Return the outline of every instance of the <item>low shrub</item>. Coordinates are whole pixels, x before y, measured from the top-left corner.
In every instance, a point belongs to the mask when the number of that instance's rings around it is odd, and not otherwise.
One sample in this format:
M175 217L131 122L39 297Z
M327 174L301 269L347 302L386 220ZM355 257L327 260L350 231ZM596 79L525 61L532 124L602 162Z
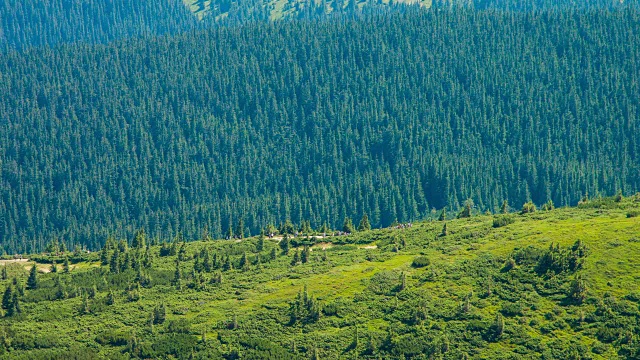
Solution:
M502 227L511 224L515 221L512 216L506 215L502 215L494 218L493 223L493 227L496 228Z
M419 256L415 258L414 257L412 264L412 266L416 268L420 268L425 267L430 265L430 260L428 257L424 256Z

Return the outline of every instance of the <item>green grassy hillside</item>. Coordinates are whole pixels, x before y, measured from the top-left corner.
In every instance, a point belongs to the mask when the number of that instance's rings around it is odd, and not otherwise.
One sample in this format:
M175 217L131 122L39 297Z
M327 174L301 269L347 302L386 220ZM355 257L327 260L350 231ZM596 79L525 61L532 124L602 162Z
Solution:
M319 359L386 358L404 359L443 358L566 358L589 359L633 358L639 356L638 323L640 296L637 286L640 275L640 195L628 198L604 198L581 202L578 207L502 215L476 215L468 218L424 221L410 227L363 231L347 236L290 237L288 254L283 254L280 237L180 243L179 238L164 246L154 245L141 233L128 244L112 241L102 253L71 253L64 255L32 255L28 261L4 260L3 296L4 317L0 321L0 348L5 358L166 358ZM28 275L36 263L36 282ZM50 272L54 259L57 272Z

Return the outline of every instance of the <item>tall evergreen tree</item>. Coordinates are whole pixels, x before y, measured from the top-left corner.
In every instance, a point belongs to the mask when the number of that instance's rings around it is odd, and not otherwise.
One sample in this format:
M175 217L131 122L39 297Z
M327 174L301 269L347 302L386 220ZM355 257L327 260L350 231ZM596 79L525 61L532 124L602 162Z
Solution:
M38 284L37 269L35 262L34 264L31 268L29 276L27 282L27 289L32 290L36 289L38 288Z

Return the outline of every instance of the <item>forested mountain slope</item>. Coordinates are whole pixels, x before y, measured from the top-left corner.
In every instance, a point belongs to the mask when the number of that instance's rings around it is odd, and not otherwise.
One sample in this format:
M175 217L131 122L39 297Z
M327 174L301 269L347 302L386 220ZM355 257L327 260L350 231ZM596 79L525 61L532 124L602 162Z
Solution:
M278 233L273 239L258 237L226 241L199 241L183 244L179 238L159 246L140 231L130 242L110 240L100 253L61 253L56 243L49 244L50 254L32 255L29 261L2 260L2 315L0 319L0 357L10 359L74 358L79 359L177 358L182 359L458 359L475 358L498 359L528 358L561 359L637 359L640 355L638 277L640 273L640 194L627 198L595 198L581 203L578 207L539 211L524 205L525 213L478 215L474 211L461 213L462 218L422 222L408 226L368 231L364 222L361 230L349 236L327 236L311 232L298 237Z
M8 53L0 57L0 240L7 253L39 250L52 237L97 249L109 233L128 234L144 226L152 236L172 236L180 231L188 238L199 237L206 227L217 238L241 220L252 234L269 223L310 221L314 229L327 222L334 227L347 216L358 218L367 212L376 227L428 216L433 208L457 209L467 197L481 209L496 209L505 198L513 203L553 201L561 205L574 204L585 194L632 192L640 187L640 146L638 114L640 51L640 12L635 8L568 12L420 11L371 17L364 21L295 22L212 29L173 37L116 42L109 45L75 45Z
M12 49L21 49L37 46L74 42L103 43L117 39L143 36L168 34L188 31L199 26L197 20L180 0L106 0L98 1L76 0L30 0L20 1L6 0L0 2L0 51Z
M143 1L119 0L90 1L84 0L31 0L15 1L5 0L0 2L0 51L19 50L42 46L55 46L62 43L102 43L125 38L183 33L195 29L221 25L235 25L250 22L262 22L286 19L324 19L332 17L348 17L364 13L393 12L403 12L406 5L428 8L434 6L445 9L460 7L481 9L516 10L554 9L613 8L627 5L630 1L622 2L615 0L498 0L299 0L147 0ZM630 0L637 6L638 0Z

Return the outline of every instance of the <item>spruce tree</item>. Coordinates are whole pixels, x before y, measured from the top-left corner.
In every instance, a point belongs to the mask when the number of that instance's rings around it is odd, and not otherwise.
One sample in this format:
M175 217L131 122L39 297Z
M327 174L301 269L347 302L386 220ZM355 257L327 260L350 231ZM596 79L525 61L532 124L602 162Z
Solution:
M180 249L178 253L178 258L180 261L184 261L188 260L187 257L186 247L186 243L184 242L181 243Z
M27 289L32 290L34 290L38 288L38 284L37 269L36 265L34 264L31 269L30 272L27 282Z
M243 239L244 237L244 222L242 218L240 219L239 219L237 224L235 233L235 237L239 239Z
M246 252L244 252L242 257L240 261L240 265L239 268L243 269L247 269L249 266L249 262L248 257Z
M500 211L501 214L508 214L509 210L509 208L507 200L504 200L502 203L502 205Z
M443 208L442 212L441 212L439 217L438 220L441 221L447 220L446 219L446 208Z
M64 262L63 265L63 272L65 273L69 273L70 271L70 266L69 262L68 257L65 256Z
M305 245L301 254L301 255L300 259L302 263L306 263L309 261L310 257L310 247L307 245Z
M464 206L462 210L458 215L458 218L467 218L471 217L471 214L474 203L472 199L467 199L464 204Z
M101 260L101 264L104 266L108 265L109 263L108 251L107 244L105 244L102 249L101 252L100 258Z
M287 255L289 251L289 237L287 233L285 233L282 240L280 241L279 245L282 250L283 255Z
M369 222L368 215L365 213L362 218L358 227L358 231L367 231L371 229L370 223Z
M343 232L348 233L355 233L356 231L351 219L348 217L346 217L343 224Z
M264 250L265 238L264 231L261 231L258 237L256 248L257 251L260 252Z
M114 274L115 274L119 273L120 269L119 258L120 258L119 254L119 249L116 247L111 257L110 262L110 272Z
M12 285L8 285L10 286L7 286L3 295L2 302L2 308L7 312L12 305L11 301L13 297L13 289Z
M495 334L497 338L501 337L504 332L504 320L502 314L498 313L494 324Z
M179 261L176 261L176 270L175 268L173 283L177 290L181 290L182 288L182 282L181 284L182 279L182 275Z
M7 280L8 278L7 267L8 266L4 265L2 267L1 279L3 280Z
M293 266L297 265L300 261L300 254L298 250L299 249L296 249L293 256L291 263L291 266Z
M111 305L115 304L115 296L112 290L110 290L106 298L106 301L105 301L107 305Z

